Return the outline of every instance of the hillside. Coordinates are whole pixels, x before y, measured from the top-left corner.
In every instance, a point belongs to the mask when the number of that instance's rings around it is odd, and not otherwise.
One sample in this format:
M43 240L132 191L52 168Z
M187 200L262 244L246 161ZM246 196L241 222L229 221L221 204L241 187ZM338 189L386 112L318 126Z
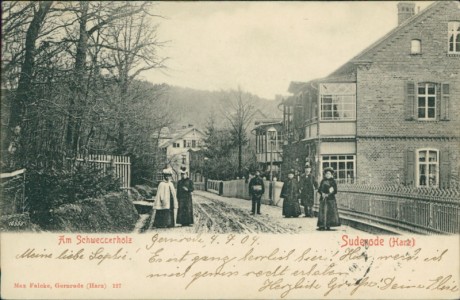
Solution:
M176 124L181 125L192 124L200 128L204 128L211 115L214 114L216 123L219 127L224 125L225 121L220 115L219 108L224 100L225 92L221 91L206 91L174 86L168 86L165 96L168 102L170 110L174 112L173 115ZM282 112L278 107L280 101L269 100L254 96L254 107L267 117L272 118L282 118ZM260 118L260 114L256 114L256 118Z

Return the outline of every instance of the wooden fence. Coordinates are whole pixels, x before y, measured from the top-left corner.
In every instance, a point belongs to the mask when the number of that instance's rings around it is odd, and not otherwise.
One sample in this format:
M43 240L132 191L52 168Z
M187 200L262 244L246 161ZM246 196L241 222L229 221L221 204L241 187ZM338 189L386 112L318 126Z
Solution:
M220 191L221 185L223 181L215 180L207 180L205 190L207 190L209 192L215 193L220 195L221 194Z
M131 168L130 157L126 156L100 155L89 155L85 157L81 156L77 156L77 161L81 162L85 161L93 165L102 170L106 174L110 170L114 171L115 176L121 180L123 189L128 189L131 185Z
M243 179L236 180L225 181L213 180L207 180L207 186L201 186L200 190L204 190L221 195L225 197L231 197L245 199L250 200L249 190L248 183ZM265 193L263 195L261 199L262 203L267 204L273 204L278 206L282 206L282 202L280 198L280 195L283 184L282 182L271 182L267 180L264 180Z

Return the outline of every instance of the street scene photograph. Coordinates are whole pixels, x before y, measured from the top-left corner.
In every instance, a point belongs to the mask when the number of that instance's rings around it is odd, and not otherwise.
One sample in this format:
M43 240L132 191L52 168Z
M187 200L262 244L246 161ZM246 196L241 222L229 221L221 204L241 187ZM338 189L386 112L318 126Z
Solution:
M0 128L0 299L441 299L460 299L460 57L460 1L100 1L2 1Z
M362 234L399 235L458 235L460 231L460 9L459 1L288 1L284 2L150 1L2 1L0 232L22 233L231 234L293 234L355 237Z

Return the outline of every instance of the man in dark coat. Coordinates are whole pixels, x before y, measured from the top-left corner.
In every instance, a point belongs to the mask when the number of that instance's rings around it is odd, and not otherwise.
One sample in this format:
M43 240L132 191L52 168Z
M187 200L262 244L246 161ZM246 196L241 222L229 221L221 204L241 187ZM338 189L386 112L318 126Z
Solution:
M260 176L260 172L256 170L255 175L256 176L252 178L249 183L249 193L252 199L252 206L251 215L254 215L257 209L257 214L261 214L260 212L261 202L261 198L264 193L265 189L263 180Z
M294 170L291 170L288 174L288 179L284 183L281 191L280 198L284 198L283 202L282 213L286 218L291 217L297 217L301 214L299 201L300 195L299 183L297 181L294 177Z
M311 173L311 169L310 165L306 165L305 170L305 175L301 177L300 184L300 188L301 192L300 196L301 200L301 203L304 207L305 213L305 217L313 217L314 193L315 189L318 189L318 183L314 177Z
M181 177L177 184L178 211L177 214L177 222L183 226L189 226L194 223L193 214L192 193L194 190L194 186L193 182L187 175L186 168L182 166L180 171Z

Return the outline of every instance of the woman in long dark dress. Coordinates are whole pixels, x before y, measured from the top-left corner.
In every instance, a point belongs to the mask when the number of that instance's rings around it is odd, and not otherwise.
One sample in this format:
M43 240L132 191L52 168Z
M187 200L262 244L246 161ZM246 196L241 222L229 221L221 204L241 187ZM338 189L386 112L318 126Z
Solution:
M337 227L341 225L339 216L338 211L336 199L335 195L337 194L337 186L336 182L333 177L334 171L332 168L325 168L323 172L325 178L321 182L318 191L321 195L320 200L317 225L319 230L330 230L330 227Z
M193 181L187 177L187 174L185 168L181 168L180 175L181 173L181 178L178 182L177 186L177 190L178 204L179 204L177 218L177 223L183 226L189 226L194 223L193 214L192 193L194 189Z
M153 209L154 216L151 216L154 218L153 227L160 228L169 228L175 226L175 215L174 210L178 208L176 193L175 188L171 180L172 178L172 171L169 169L164 169L163 174L164 180L159 183Z
M286 218L291 217L298 217L301 213L299 201L300 195L300 190L299 185L297 181L294 177L294 172L295 171L291 170L288 175L288 179L284 183L281 192L280 197L284 199L283 204L282 213Z

